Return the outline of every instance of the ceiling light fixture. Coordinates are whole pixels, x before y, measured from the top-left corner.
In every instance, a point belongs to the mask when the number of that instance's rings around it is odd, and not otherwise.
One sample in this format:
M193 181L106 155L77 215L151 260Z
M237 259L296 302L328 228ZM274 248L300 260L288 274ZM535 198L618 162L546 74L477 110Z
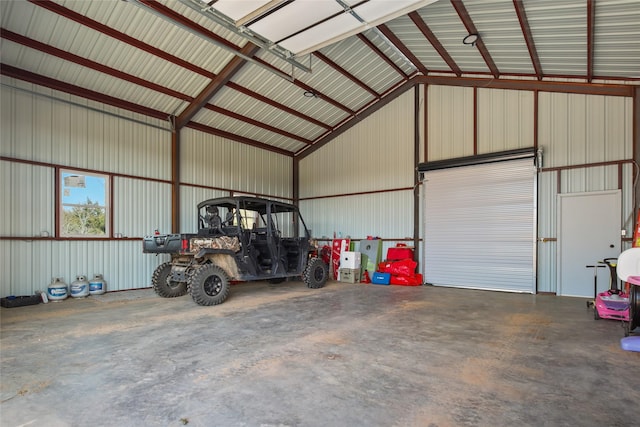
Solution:
M309 90L308 90L303 93L304 97L313 98L318 98L318 94L313 91Z
M474 34L470 34L463 38L463 44L468 45L475 46L475 45L479 39L479 35L476 33L472 33Z

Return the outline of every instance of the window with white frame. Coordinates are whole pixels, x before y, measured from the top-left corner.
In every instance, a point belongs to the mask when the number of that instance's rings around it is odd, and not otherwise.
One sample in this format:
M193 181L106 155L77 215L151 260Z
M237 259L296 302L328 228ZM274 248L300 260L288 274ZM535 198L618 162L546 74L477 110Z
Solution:
M109 176L104 174L82 172L71 170L60 170L60 214L59 219L61 237L76 237L80 238L87 237L109 237L110 226L109 221Z

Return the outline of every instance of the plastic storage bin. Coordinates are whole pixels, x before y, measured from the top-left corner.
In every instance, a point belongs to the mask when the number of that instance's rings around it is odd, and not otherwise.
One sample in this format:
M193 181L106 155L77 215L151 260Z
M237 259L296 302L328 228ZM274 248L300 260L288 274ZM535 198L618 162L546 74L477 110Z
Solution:
M356 283L360 281L360 269L340 268L339 271L339 281L347 283Z
M391 274L390 273L386 273L374 272L371 278L371 283L374 284L385 285L389 285L390 283Z

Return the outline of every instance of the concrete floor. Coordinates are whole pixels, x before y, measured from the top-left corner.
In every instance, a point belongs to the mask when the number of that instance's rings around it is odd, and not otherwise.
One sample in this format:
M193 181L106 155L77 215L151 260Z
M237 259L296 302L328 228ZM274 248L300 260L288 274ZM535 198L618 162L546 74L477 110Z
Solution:
M309 290L300 281L273 285L262 282L233 285L229 300L217 307L200 307L187 296L174 299L157 298L151 289L122 292L20 308L1 309L1 350L0 425L11 426L342 426L637 426L640 419L640 354L619 349L624 330L617 321L594 320L583 299L426 287L396 287L329 282L324 289Z

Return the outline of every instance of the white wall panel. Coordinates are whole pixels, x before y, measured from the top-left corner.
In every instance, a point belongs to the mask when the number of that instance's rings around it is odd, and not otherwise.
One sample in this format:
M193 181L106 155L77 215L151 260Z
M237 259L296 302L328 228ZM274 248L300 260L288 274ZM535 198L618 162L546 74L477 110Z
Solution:
M4 161L0 161L0 200L4 201L0 205L0 236L39 236L41 232L47 231L50 235L54 235L54 173L52 168L31 165Z
M488 89L478 89L478 154L497 152L520 148L534 147L534 93L530 91L502 90Z
M152 234L157 229L168 233L171 229L171 185L167 183L115 177L114 182L114 199L111 206L114 211L114 223L112 227L114 234L119 233L124 237L141 237Z
M632 99L627 97L614 97L540 92L539 97L539 144L545 151L545 167L563 166L630 159L632 155Z
M2 101L2 142L1 155L34 161L122 174L170 180L171 173L170 154L171 135L168 131L133 120L137 115L78 98L3 78L2 83L39 92L47 96L56 96L58 100L17 89L3 84L0 88ZM81 105L71 104L62 100L80 103L89 107L103 109L106 113L85 108ZM132 120L123 119L129 116ZM117 113L120 117L113 116Z
M561 193L569 193L586 192L610 190L618 189L618 165L611 166L602 166L586 168L572 169L563 170L561 173Z
M428 153L427 161L432 161L467 156L473 155L474 127L474 103L473 88L454 87L430 85L428 91Z
M141 288L150 286L153 271L166 257L142 253L142 246L140 240L84 241L38 241L16 240L10 241L2 240L0 244L0 251L8 256L2 257L3 279L0 283L0 295L31 295L37 290L45 290L54 277L62 277L68 285L79 275L85 275L92 278L95 273L103 274L107 284L107 291Z
M327 237L331 238L335 234L360 239L369 236L377 236L383 238L413 238L413 190L408 190L352 196L305 200L300 202L300 208L307 227L312 230L313 236L318 238Z
M292 158L279 154L249 146L222 138L189 129L184 129L181 135L181 182L186 183L207 186L237 191L284 197L291 197L292 175Z
M300 197L311 197L401 188L413 186L414 162L413 158L414 144L414 91L410 90L380 110L376 112L323 147L300 161Z

